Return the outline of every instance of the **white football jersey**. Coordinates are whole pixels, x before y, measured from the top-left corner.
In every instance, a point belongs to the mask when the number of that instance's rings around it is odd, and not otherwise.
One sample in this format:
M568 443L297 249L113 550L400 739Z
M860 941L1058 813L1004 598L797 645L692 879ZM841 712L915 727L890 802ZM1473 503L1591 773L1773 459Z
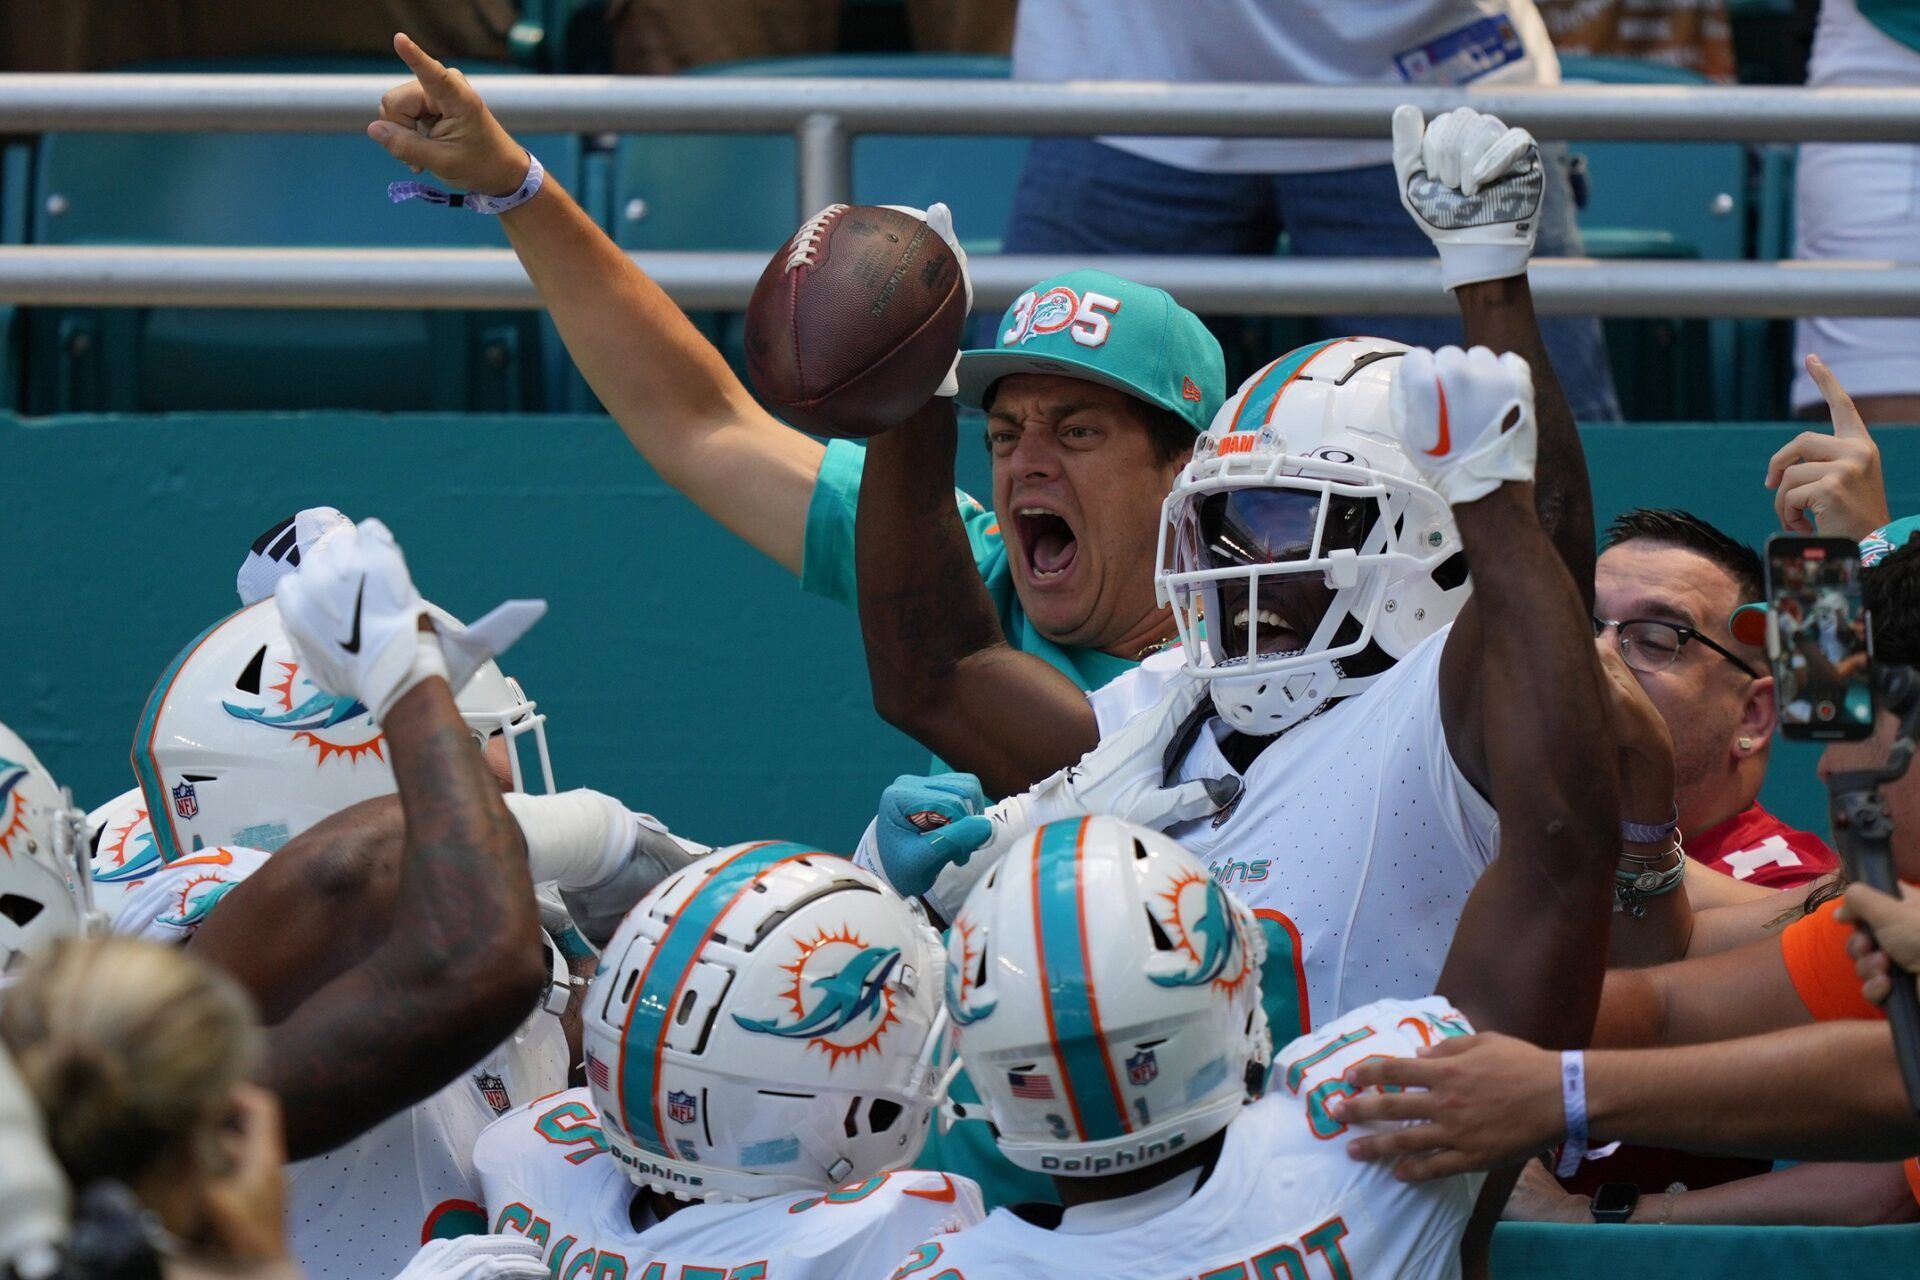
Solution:
M1359 1006L1407 991L1433 991L1469 891L1494 854L1498 842L1495 810L1461 773L1451 757L1440 715L1437 678L1448 628L1425 640L1365 690L1281 735L1251 762L1240 799L1224 814L1176 826L1168 830L1261 918L1270 951L1263 972L1264 999L1276 1043ZM1178 649L1155 655L1090 696L1103 736L1155 701L1183 661ZM1229 727L1214 718L1202 729L1177 771L1179 781L1237 773L1218 749Z
M549 1094L566 1085L567 1051L559 1019L537 1010L518 1034L435 1095L388 1119L340 1149L287 1166L287 1219L291 1254L313 1280L365 1280L396 1275L428 1239L486 1231L487 1221L479 1197L473 1153L482 1133L517 1103Z
M884 1280L913 1246L980 1222L983 1211L979 1188L969 1180L942 1173L901 1171L823 1193L780 1194L743 1202L692 1203L662 1221L648 1216L636 1227L631 1212L639 1190L609 1153L590 1092L582 1087L513 1110L483 1133L474 1154L492 1231L535 1239L546 1249L548 1269L559 1280L625 1277L629 1280Z
M1296 1280L1345 1280L1350 1277L1440 1280L1461 1274L1458 1249L1484 1175L1458 1176L1415 1185L1398 1182L1390 1164L1353 1161L1346 1153L1345 1138L1376 1126L1346 1126L1328 1115L1327 1099L1350 1091L1340 1080L1347 1068L1374 1056L1412 1056L1422 1045L1470 1031L1465 1019L1440 996L1414 1001L1385 1000L1359 1008L1285 1047L1276 1057L1266 1096L1245 1108L1228 1127L1222 1151L1209 1177L1191 1195L1160 1211L1107 1230L1045 1229L1001 1207L975 1228L920 1244L894 1272L894 1280L1023 1280L1030 1277L1087 1276L1110 1280L1182 1280L1189 1277L1292 1277Z

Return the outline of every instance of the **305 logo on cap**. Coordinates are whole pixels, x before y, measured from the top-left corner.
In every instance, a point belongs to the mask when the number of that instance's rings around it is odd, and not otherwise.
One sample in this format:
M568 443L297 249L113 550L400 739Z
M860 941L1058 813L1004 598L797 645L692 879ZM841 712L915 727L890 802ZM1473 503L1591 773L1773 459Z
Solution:
M1066 286L1054 286L1041 293L1030 291L1019 298L1014 307L1012 322L999 338L1001 347L1019 346L1035 337L1067 330L1075 342L1083 346L1097 347L1105 343L1111 331L1112 318L1121 310L1121 300L1092 290L1080 295Z

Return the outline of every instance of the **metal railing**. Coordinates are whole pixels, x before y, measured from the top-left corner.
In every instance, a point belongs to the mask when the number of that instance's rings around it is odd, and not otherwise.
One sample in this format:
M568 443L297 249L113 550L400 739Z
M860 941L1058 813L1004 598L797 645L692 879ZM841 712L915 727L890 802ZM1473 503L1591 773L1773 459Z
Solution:
M1431 113L1468 103L1551 139L1920 142L1920 90L1588 85L1460 90L1404 88L920 80L484 76L485 97L509 129L525 132L793 132L797 145L799 217L851 195L853 137L863 133L1290 136L1386 139L1392 108L1409 100ZM0 302L74 305L509 308L531 305L534 295L510 252L466 250L136 249L0 246ZM397 75L0 75L0 134L55 131L204 132L359 132ZM1541 309L1561 313L1745 316L1920 314L1920 265L1857 261L1809 263L1631 262L1544 259L1532 273ZM1196 310L1268 314L1446 312L1436 267L1394 259L1132 257L1101 260L1109 270L1170 288ZM633 255L683 306L742 307L765 261L759 254L644 253ZM1091 260L981 256L973 260L978 306L1002 306L1034 279Z

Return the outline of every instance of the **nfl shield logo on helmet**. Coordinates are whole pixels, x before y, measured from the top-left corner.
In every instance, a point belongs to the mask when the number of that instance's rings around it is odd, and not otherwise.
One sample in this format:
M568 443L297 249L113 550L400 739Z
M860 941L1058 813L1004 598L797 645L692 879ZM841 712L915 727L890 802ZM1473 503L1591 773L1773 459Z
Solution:
M473 1077L474 1084L490 1107L498 1115L503 1114L511 1108L511 1103L504 1080L500 1075L483 1071Z
M668 1095L668 1115L673 1122L681 1124L693 1124L697 1117L697 1107L695 1095L688 1092L670 1091Z
M183 782L172 787L173 803L177 816L185 821L197 817L198 809L197 797L194 785L189 782Z
M1127 1058L1126 1065L1129 1081L1134 1086L1145 1086L1157 1078L1158 1068L1156 1055L1153 1050L1143 1050Z

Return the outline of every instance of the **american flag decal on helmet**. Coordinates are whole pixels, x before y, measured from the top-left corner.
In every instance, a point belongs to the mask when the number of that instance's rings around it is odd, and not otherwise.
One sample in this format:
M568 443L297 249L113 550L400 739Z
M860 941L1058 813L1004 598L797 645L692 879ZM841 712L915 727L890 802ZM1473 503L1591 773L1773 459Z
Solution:
M1009 1088L1015 1097L1037 1100L1051 1100L1056 1096L1050 1077L1044 1074L1008 1071Z

